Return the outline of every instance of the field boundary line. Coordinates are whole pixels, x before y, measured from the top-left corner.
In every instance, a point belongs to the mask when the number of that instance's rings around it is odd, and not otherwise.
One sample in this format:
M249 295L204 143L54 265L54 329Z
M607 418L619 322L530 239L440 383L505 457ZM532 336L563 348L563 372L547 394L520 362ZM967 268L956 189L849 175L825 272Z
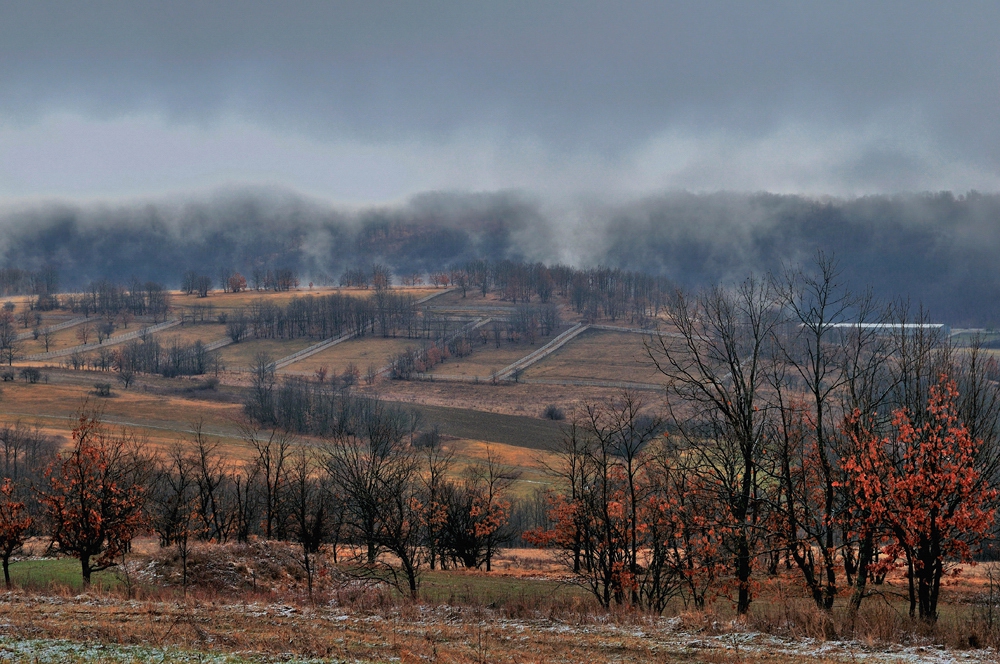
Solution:
M318 353L340 343L358 336L358 332L354 331L331 339L327 339L275 361L274 365L275 369L280 369Z
M227 337L211 343L205 345L204 349L209 352L217 350L229 345L233 343L232 339Z
M142 336L146 334L152 334L181 324L181 319L174 319L165 322L142 328L116 336L110 337L102 343L83 344L72 347L49 352L30 355L21 359L28 361L38 361L71 355L77 352L82 352L116 345Z
M494 319L488 317L481 319L475 319L463 326L452 335L438 342L433 342L430 346L445 346L453 340L458 338L464 334L468 334L486 325ZM392 363L382 367L376 372L376 376L382 376L391 372L392 368Z
M358 336L358 332L351 332L331 339L327 339L275 361L274 366L276 370L281 369L329 348L342 342ZM429 295L415 301L413 305L420 305L434 298L457 289L449 288L443 290L439 290Z
M51 332L57 332L80 324L90 320L88 317L79 317L55 325L39 327L40 333L47 328ZM33 338L34 334L34 329L17 335L17 340L20 341Z
M441 290L437 291L429 295L419 299L414 302L414 305L418 305L423 304L432 299L444 294L456 291L458 287L451 287Z
M556 337L548 343L495 373L493 380L499 381L508 379L514 372L522 370L543 359L563 346L570 341L590 328L588 324L578 323L572 327Z

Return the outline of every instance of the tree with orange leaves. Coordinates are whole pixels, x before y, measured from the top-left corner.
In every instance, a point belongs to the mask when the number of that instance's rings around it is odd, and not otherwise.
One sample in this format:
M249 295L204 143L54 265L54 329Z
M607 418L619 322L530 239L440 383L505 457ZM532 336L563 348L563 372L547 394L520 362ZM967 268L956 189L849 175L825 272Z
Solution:
M11 589L11 582L9 572L9 565L10 557L23 546L33 522L32 517L24 513L25 509L24 501L15 500L15 484L7 477L0 486L0 554L6 587Z
M125 553L133 537L146 521L143 511L150 460L141 453L140 441L129 431L111 432L103 424L98 413L82 412L72 433L73 447L44 471L48 483L39 493L48 518L52 539L62 552L80 559L84 584L90 586L92 572L104 570L117 564L117 558Z
M873 566L874 573L906 564L911 617L917 610L921 619L932 622L937 619L937 605L941 581L951 561L971 561L974 549L995 522L995 508L990 506L997 497L997 490L983 485L975 459L982 441L975 440L958 417L958 390L954 381L944 374L930 390L924 424L914 425L906 409L895 410L893 420L894 435L879 437L870 434L856 439L859 454L844 463L855 502L864 507L862 528L882 535L887 543Z

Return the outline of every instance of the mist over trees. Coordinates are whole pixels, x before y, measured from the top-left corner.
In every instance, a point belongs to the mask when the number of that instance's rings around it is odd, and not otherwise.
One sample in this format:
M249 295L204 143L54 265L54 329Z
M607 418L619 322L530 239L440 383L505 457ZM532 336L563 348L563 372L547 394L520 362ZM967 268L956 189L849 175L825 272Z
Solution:
M433 274L480 259L573 264L578 267L607 266L646 272L690 288L737 279L748 272L780 271L781 265L804 263L819 250L836 256L849 283L859 286L874 284L876 296L903 297L924 305L935 318L954 324L988 325L1000 320L1000 272L993 265L1000 241L1000 196L973 192L876 196L848 200L765 194L671 194L614 204L578 203L559 209L531 195L509 192L474 194L425 193L400 206L339 209L286 192L245 191L188 202L81 206L53 204L26 205L0 214L0 287L6 293L78 290L103 279L126 284L132 277L198 292L197 276L225 288L223 276L241 273L249 281L284 269L299 276L301 283L336 284L350 271L382 263L396 275Z

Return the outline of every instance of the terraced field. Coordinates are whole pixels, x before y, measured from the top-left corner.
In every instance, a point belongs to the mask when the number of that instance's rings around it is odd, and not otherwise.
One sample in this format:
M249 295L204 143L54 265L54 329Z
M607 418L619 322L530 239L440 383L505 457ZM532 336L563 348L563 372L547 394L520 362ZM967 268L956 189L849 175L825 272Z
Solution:
M535 379L621 381L640 383L659 384L664 379L647 355L644 342L649 338L639 334L590 330L571 341L565 346L526 370L524 378Z
M325 366L332 375L341 373L352 362L363 374L370 364L379 369L387 365L391 356L411 347L421 347L424 342L418 339L396 338L385 338L374 336L366 336L347 340L285 367L281 373L312 376L317 369Z
M196 310L210 308L213 314L228 313L241 308L247 308L257 301L265 300L270 304L283 306L295 298L328 295L338 293L349 296L368 298L374 293L373 289L318 287L314 288L300 287L301 288L283 292L259 292L250 290L239 293L222 293L214 290L207 298L200 298L195 295L186 295L176 291L171 293L171 307L179 314L183 312L189 314ZM436 291L432 288L393 288L394 293L408 293L419 299Z
M473 377L477 376L484 380L488 380L490 375L514 362L528 354L538 346L508 344L504 342L499 349L491 341L484 345L476 345L471 355L461 358L452 358L432 368L429 373L433 375L452 375Z
M273 362L316 343L316 339L301 338L292 340L256 339L245 339L238 343L226 346L219 351L224 366L230 370L239 370L251 367L259 353L266 353Z
M184 345L189 345L199 341L205 344L227 339L226 326L221 324L187 324L171 328L154 334L153 338L163 345L168 346L175 340Z

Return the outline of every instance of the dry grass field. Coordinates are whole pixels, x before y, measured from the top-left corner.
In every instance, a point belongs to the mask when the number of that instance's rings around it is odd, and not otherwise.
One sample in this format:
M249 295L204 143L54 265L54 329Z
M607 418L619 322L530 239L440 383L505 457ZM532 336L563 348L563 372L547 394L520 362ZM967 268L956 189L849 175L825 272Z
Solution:
M256 301L265 300L271 304L284 305L297 297L320 296L338 293L353 297L369 297L374 293L373 289L323 287L315 287L311 289L306 286L302 286L296 289L282 292L260 292L249 290L238 293L224 293L213 290L207 298L200 298L196 295L187 295L178 291L170 292L170 306L176 313L189 312L197 308L211 305L215 313L228 313L241 308L246 308ZM435 292L433 288L400 288L392 289L398 293L408 293L419 299Z
M326 367L332 376L339 374L352 362L363 375L370 364L380 369L387 365L390 357L409 348L420 348L423 344L422 340L402 338L384 338L376 336L365 336L344 341L282 369L282 373L310 376L321 367Z
M480 412L513 415L531 418L540 418L546 406L551 404L561 408L566 412L568 419L585 404L600 401L614 395L616 391L601 387L565 385L560 384L504 383L495 386L486 381L480 383L436 381L386 381L378 384L378 391L385 398L392 401L438 407L452 407ZM654 392L645 397L647 403L654 403L658 397Z
M646 353L644 342L648 338L641 334L588 330L549 356L528 368L525 373L525 378L540 379L621 381L656 384L663 382L663 376L658 372Z
M75 326L52 333L49 345L49 351L54 351L75 346L82 343L77 334L79 330L79 326ZM40 338L36 340L31 338L22 341L22 353L26 355L46 352L44 339ZM96 342L96 333L91 330L90 335L92 341Z
M98 409L109 424L127 426L159 447L189 440L195 423L201 422L206 432L219 436L223 447L242 448L235 423L241 412L240 404L194 398L182 394L168 395L140 386L125 391L115 383L113 375L94 372L79 372L78 377L88 381L58 382L58 374L53 370L51 383L27 384L23 382L5 383L0 404L0 418L7 422L19 420L28 424L38 423L46 431L67 439L81 408ZM96 397L93 386L97 382L112 383L112 397ZM187 381L190 386L196 381Z
M461 358L451 358L433 368L429 373L434 374L468 376L472 377L477 376L486 381L492 374L530 353L549 339L544 339L535 345L518 345L503 343L499 349L492 342L482 345L474 345L472 355Z
M185 594L179 586L177 557L150 540L139 540L131 556L128 579L120 572L103 572L89 592L80 595L79 573L74 560L31 558L13 564L12 573L19 590L0 595L0 657L3 661L74 662L194 661L229 662L302 661L502 663L539 662L721 662L832 662L925 663L996 661L996 630L974 603L983 597L987 566L969 570L950 586L939 626L932 632L908 620L898 600L873 598L864 604L853 632L846 630L834 612L840 637L829 639L794 576L783 574L762 581L748 617L735 621L728 598L718 596L704 612L691 611L677 601L660 617L626 609L603 612L548 551L511 549L498 556L494 572L423 570L418 600L406 599L390 587L365 583L352 576L350 564L332 564L328 551L316 561L320 570L311 602L294 545L258 542L245 545L195 544L188 565L192 584ZM216 571L221 561L235 561L223 575ZM969 638L975 636L987 649L969 648ZM896 590L900 579L890 577L885 590ZM906 634L903 644L888 640Z
M277 361L286 356L306 348L316 343L315 339L302 338L291 340L257 339L249 338L237 343L228 345L219 351L224 366L229 370L237 371L251 367L259 353L266 353L272 361Z
M175 339L181 344L186 345L193 344L197 341L208 344L228 338L225 325L215 323L207 324L187 324L173 327L153 334L153 338L165 346L170 346Z
M101 321L93 317L90 321L61 330L52 333L48 351L55 351L76 346L83 343L80 333L82 327L89 326L89 335L87 343L98 343L96 328ZM112 336L117 336L140 329L153 324L152 319L148 317L139 317L129 322L127 330L117 323ZM21 342L21 355L27 355L46 352L44 340L41 336L37 339L29 338ZM19 328L19 332L25 331Z
M47 433L67 441L81 408L99 409L106 423L128 427L158 450L190 442L196 425L200 423L205 434L218 442L220 450L233 460L249 458L250 451L240 436L239 423L243 412L238 393L224 386L211 390L204 389L204 382L197 379L144 379L127 390L115 383L113 373L48 370L49 383L28 384L22 381L4 384L0 408L0 422L12 423L16 421L38 426ZM562 435L558 425L544 420L443 407L403 405L419 412L422 429L437 426L446 439L445 446L453 450L456 458L454 470L457 477L471 464L485 459L488 446L499 461L516 469L521 478L516 487L517 495L529 495L536 487L549 483L543 465L553 461L550 451ZM97 382L112 382L112 397L97 397L92 386ZM322 446L322 441L299 436L299 445Z

